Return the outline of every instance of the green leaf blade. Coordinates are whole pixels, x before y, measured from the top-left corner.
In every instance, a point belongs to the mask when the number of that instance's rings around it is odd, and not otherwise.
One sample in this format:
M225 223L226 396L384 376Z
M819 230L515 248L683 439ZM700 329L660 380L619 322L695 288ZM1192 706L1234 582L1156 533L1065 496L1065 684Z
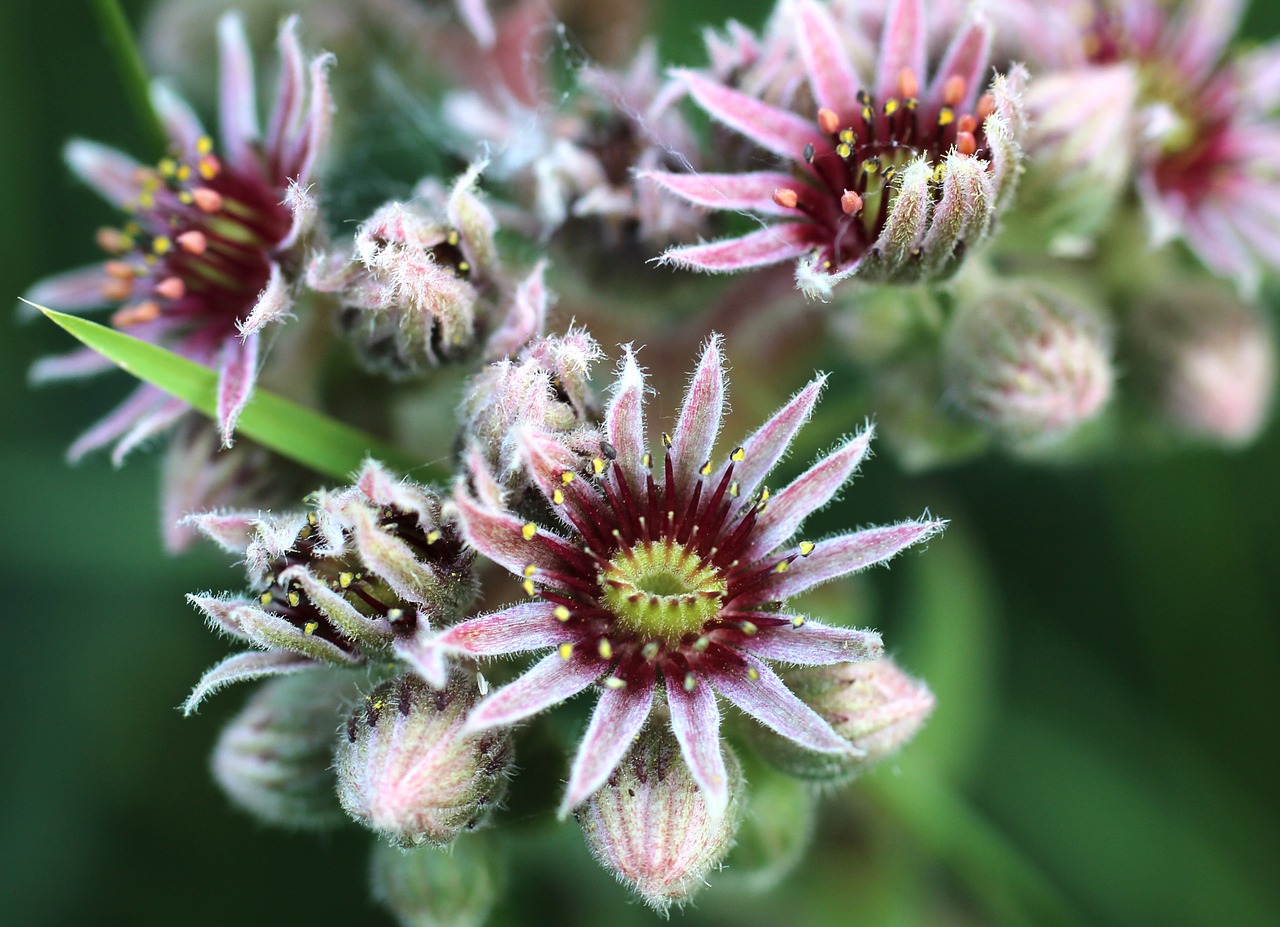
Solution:
M257 389L240 416L237 433L287 458L328 477L346 480L371 456L401 472L419 471L425 466L394 447L323 414L265 390ZM158 346L88 320L31 304L65 331L130 374L190 404L196 410L212 419L216 416L217 372ZM447 474L435 473L425 477L443 479Z

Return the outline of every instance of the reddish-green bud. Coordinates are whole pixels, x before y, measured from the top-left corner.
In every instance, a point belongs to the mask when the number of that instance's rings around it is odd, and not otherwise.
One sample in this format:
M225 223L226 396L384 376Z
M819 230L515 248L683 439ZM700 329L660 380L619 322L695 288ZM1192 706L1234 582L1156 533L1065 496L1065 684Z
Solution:
M605 785L596 792L576 814L585 838L595 858L657 911L687 901L704 883L706 874L721 862L732 844L740 818L740 798L744 783L739 762L725 743L721 744L728 780L728 805L723 814L714 814L708 806L705 792L698 786L683 759L677 742L666 724L651 724L640 736Z
M448 851L427 847L405 850L380 842L374 847L371 862L371 888L375 900L392 913L403 927L480 927L485 923L502 889L500 857L481 835L472 835L453 844Z
M441 690L432 689L415 675L406 675L377 686L350 717L336 754L340 802L352 817L401 846L412 847L427 843L446 847L462 832L478 827L504 795L511 758L510 731L502 730L468 733L463 730L466 716L479 698L475 679L459 673Z
M336 723L344 708L357 694L358 675L338 669L319 668L266 682L222 732L212 757L213 776L235 804L266 823L289 828L319 829L341 824L345 817L335 795L336 779L333 769L333 751L337 741Z

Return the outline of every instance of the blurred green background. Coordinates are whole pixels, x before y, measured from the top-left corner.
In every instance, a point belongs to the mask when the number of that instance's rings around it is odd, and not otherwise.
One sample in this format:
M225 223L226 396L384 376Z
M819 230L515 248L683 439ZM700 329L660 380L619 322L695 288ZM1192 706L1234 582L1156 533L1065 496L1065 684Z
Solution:
M867 524L930 509L953 520L946 536L862 585L875 618L901 662L933 683L941 704L925 734L898 761L828 800L818 845L784 887L758 900L713 887L673 920L702 924L1280 924L1280 739L1276 737L1280 687L1280 429L1274 429L1241 454L1189 450L1162 460L1057 470L988 459L930 477L904 478L882 454L840 508L839 522ZM155 456L141 455L118 473L101 457L69 469L62 456L71 439L126 392L124 377L30 392L24 375L31 358L70 347L48 323L19 325L6 316L3 332L4 615L0 781L0 919L9 924L251 924L390 923L366 898L366 839L353 827L323 839L270 832L230 808L207 774L207 751L245 693L228 693L187 721L175 709L201 671L226 652L182 599L187 591L236 585L225 558L206 549L172 560L158 547ZM73 133L141 152L140 138L88 3L0 4L0 292L15 297L46 274L94 260L93 230L113 216L64 169L58 151ZM623 924L655 921L589 861L573 826L566 825L551 855L519 864L498 923ZM666 3L662 26L669 53L692 55L698 26L731 14L756 21L762 3ZM1280 33L1280 6L1255 3L1248 30L1259 39Z

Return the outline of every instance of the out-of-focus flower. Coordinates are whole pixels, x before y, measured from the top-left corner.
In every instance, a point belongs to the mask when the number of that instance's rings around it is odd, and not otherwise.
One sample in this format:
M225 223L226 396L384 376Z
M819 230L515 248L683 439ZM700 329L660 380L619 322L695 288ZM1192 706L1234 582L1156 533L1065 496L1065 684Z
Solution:
M662 260L679 266L711 272L730 272L797 259L797 285L810 296L826 297L835 283L856 273L866 278L899 281L940 278L953 272L967 252L986 238L998 213L1009 201L1022 163L1022 70L995 79L988 94L979 95L987 66L988 27L979 17L960 30L930 79L926 67L924 0L895 0L887 19L873 80L858 76L840 38L840 27L825 8L810 0L795 3L797 43L818 112L813 122L692 71L678 72L695 101L712 117L783 160L790 170L722 174L649 172L645 178L691 203L713 209L743 211L780 220L741 237L667 250Z
M373 897L392 913L403 927L483 927L503 887L500 848L486 840L481 831L456 841L445 851L428 845L407 851L379 840L373 849L370 878Z
M576 815L588 846L596 859L656 910L663 913L673 904L683 904L704 884L706 875L730 850L740 819L740 800L745 785L738 760L723 741L719 747L727 781L728 806L723 809L713 808L706 792L702 790L683 759L680 746L665 725L651 725L633 743L603 786L589 798Z
M562 435L565 441L589 459L599 447L600 435L595 426L598 415L597 401L589 382L591 367L603 355L596 341L584 330L571 328L564 336L547 336L533 341L516 357L497 361L476 374L461 408L465 434L483 456L487 467L507 492L520 492L531 486L519 450L517 436L528 427Z
M188 596L189 601L204 613L213 628L258 648L228 658L204 674L185 704L188 714L211 692L233 682L329 665L348 666L394 655L414 665L414 637L428 627L454 621L475 595L475 582L471 573L472 557L453 528L441 519L439 498L430 488L396 479L375 462L367 463L353 486L336 492L318 492L313 510L274 517L263 513L211 513L191 518L197 528L231 552L244 554L252 597Z
M102 229L98 242L112 257L104 263L43 280L28 293L30 301L70 311L118 305L110 320L115 327L218 369L217 417L223 443L229 446L238 416L251 395L260 365L260 340L263 327L288 315L294 301L293 288L303 248L316 223L318 208L310 187L329 132L331 111L327 74L331 56L321 54L306 65L296 35L296 18L287 19L279 31L281 75L274 109L265 133L259 127L252 61L239 17L227 15L218 23L221 64L220 154L187 104L158 84L152 98L163 121L172 150L154 167L144 167L120 152L82 139L69 144L66 157L74 173L131 217L122 228ZM144 385L71 447L72 459L114 442L116 458L175 423L190 407L156 388ZM83 350L61 358L47 359L34 373L40 379L82 376L105 368L92 352Z
M476 187L487 162L476 162L446 191L433 180L424 181L411 201L385 203L356 232L353 254L337 250L313 257L307 273L307 285L320 292L336 293L343 309L340 323L367 367L392 375L405 376L477 353L487 336L500 334L500 355L517 349L540 329L546 311L541 265L524 292L517 292L511 306L495 243L496 219ZM515 321L499 318L501 309L508 309Z
M788 685L838 732L863 751L855 757L816 754L795 749L792 743L760 732L755 739L762 756L790 775L818 781L844 781L867 766L895 754L915 736L935 707L934 697L926 685L903 672L891 658L884 657L867 663L801 668L785 673Z
M1272 401L1276 375L1276 350L1272 328L1264 311L1240 301L1218 286L1183 286L1142 298L1126 319L1125 344L1139 390L1179 430L1191 436L1237 447L1251 442L1266 424Z
M357 694L359 675L339 668L267 681L221 732L211 763L215 779L235 804L266 823L289 828L316 829L328 828L346 820L335 791L337 783L333 768L334 749L338 739L336 721Z
M1056 443L1102 411L1112 395L1115 377L1110 330L1100 314L1053 286L1035 281L1004 284L963 305L953 318L943 344L945 381L949 400L1000 438L1030 447Z
M338 796L343 806L356 820L400 846L449 845L461 832L479 827L504 794L512 756L510 731L471 732L464 730L464 719L478 697L477 680L469 674L458 673L444 689L433 689L412 673L378 685L352 713L337 749Z
M585 461L554 434L527 428L518 438L529 472L563 529L553 530L510 512L480 455L470 454L472 487L459 486L454 500L466 537L477 550L517 575L533 600L453 625L427 645L441 654L475 658L542 650L552 651L516 680L481 701L467 723L476 730L513 725L594 685L600 687L597 706L573 764L561 812L579 806L607 780L650 715L657 693L664 690L672 729L694 779L716 813L727 807L729 779L720 749L718 695L804 749L836 753L857 751L786 688L765 660L814 665L870 659L881 654L880 637L873 632L826 626L785 609L786 600L822 583L865 569L938 532L944 523L930 518L841 535L821 542L788 542L812 512L832 500L867 454L870 429L850 438L776 495L762 483L810 414L824 382L820 379L808 385L745 442L718 461L712 451L725 409L725 382L719 338L710 341L693 376L673 433L663 436L664 459L655 477L644 425L644 378L628 350L609 404L597 456Z

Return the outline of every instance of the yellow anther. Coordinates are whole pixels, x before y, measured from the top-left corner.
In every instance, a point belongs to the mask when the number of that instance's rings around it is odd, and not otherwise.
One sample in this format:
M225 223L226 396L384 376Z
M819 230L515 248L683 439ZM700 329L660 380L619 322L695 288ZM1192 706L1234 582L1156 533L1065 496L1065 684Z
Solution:
M606 660L610 659L613 653L611 643L606 639L600 639L598 646L598 652L601 658Z
M782 573L786 572L789 568L789 561L783 560L777 564L774 570L777 573Z
M175 176L178 181L183 182L187 181L191 177L192 171L190 165L184 163L178 166L175 173Z
M739 496L740 488L739 484L736 480L730 483L728 491L731 497L736 498Z
M700 475L705 476L709 476L712 471L712 463L710 459L708 459L699 470Z
M287 601L291 607L298 607L300 603L300 595L296 592L289 592L287 595Z
M754 636L759 630L757 625L749 621L744 621L739 624L740 630L747 636Z
M626 682L618 677L612 676L604 679L604 685L611 690L619 690L626 687Z
M647 660L653 660L657 655L660 649L659 644L655 641L651 641L646 644L642 650L642 657Z
M661 438L664 449L670 449L673 445L672 437L667 433L663 431Z
M153 241L152 249L155 254L162 256L172 250L173 245L173 241L166 236L158 236Z
M841 131L839 135L839 141L843 143L851 145L854 143L856 136L851 126Z
M399 608L392 608L388 610L386 617L388 620L394 623L400 620L404 617L404 610Z
M566 470L561 473L560 477L563 484L567 485L573 482L577 475L572 471Z
M745 458L745 451L743 447L738 447L731 453L730 458L734 463L742 462Z
M206 155L212 152L213 148L213 142L210 136L200 136L196 142L196 152L201 155Z
M354 580L354 574L351 572L344 572L339 574L338 580L341 587L345 589L349 587Z
M650 468L652 464L652 455L647 452L642 455L641 461L642 465L646 468Z
M690 672L684 676L683 686L686 692L693 692L697 685L697 678L695 674Z
M536 594L535 585L532 579L527 579L523 581L522 586L524 590L529 596L533 596Z
M711 642L710 638L702 634L692 645L692 649L698 652L705 652L708 648Z
M885 103L883 107L884 114L887 116L892 116L897 110L899 106L898 100L894 98L890 98Z
M524 524L521 530L522 536L526 541L532 540L535 536L537 532L537 527L534 523L531 522Z
M461 273L468 273L471 269L471 265L466 260L462 260L457 263L457 270Z
M270 604L273 598L272 593L268 591L261 594L259 598L260 604L265 605L263 606Z
M939 111L938 122L939 127L946 126L952 123L955 118L955 112L949 107L945 106Z
M836 148L836 152L840 158L846 160L851 157L852 149L850 145L846 143L840 143Z
M315 621L310 621L305 624L303 628L304 634L309 636L314 634L319 627L319 623Z
M771 490L767 486L762 489L759 499L760 502L763 503L767 502L771 496Z
M862 108L861 114L864 121L870 124L874 118L874 112L871 106L867 105Z
M318 517L315 511L307 514L307 520L308 524L314 527L318 524Z
M799 552L802 557L806 557L810 555L815 548L816 545L812 542L804 541L799 544Z
M557 651L562 660L568 661L571 658L573 650L573 644L569 642L565 642L558 646Z
M527 564L523 570L523 575L525 578L529 578L535 575L537 568L534 564Z
M601 475L605 468L605 462L602 458L596 457L598 458L593 458L592 463L593 473L597 476Z
M760 677L759 671L754 667L749 667L747 672L748 678L752 681L758 681Z
M572 615L570 610L565 605L557 605L553 612L554 616L558 621L565 622L569 620Z
M433 529L427 533L426 538L428 545L431 545L439 541L442 536L441 530Z
M555 505L560 505L564 503L565 498L563 492L558 488L553 491L552 500Z
M460 235L458 231L451 229L447 234L446 239L446 243L451 246L457 246L460 241Z
M806 622L805 618L801 616L793 616L791 620L791 624L793 628L799 628L803 626Z
M171 177L175 175L177 168L177 164L175 160L171 158L162 158L158 164L158 169L161 175L165 177Z

